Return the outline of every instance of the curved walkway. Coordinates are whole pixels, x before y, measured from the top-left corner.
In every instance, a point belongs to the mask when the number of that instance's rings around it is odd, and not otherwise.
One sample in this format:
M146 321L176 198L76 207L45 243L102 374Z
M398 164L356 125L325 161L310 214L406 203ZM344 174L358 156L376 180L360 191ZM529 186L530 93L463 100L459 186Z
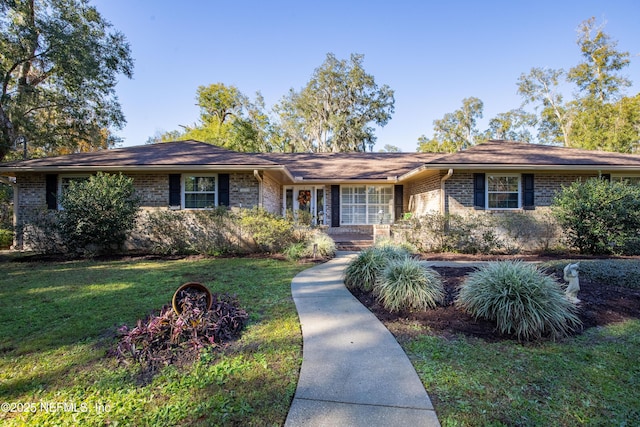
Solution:
M357 254L340 251L333 260L301 272L292 280L292 293L301 322L303 338L303 360L297 390L285 424L287 427L310 426L440 426L430 400L416 372L405 353L392 335L373 314L356 299L345 287L342 278L345 267Z

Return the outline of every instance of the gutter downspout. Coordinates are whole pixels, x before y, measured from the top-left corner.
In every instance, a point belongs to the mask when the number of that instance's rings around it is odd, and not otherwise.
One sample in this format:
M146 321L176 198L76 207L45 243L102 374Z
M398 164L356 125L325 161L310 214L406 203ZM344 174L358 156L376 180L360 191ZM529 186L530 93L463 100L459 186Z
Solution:
M445 210L446 206L445 200L446 202L445 196L446 198L445 191L445 181L446 181L453 175L454 171L452 168L449 168L447 174L441 178L440 201L440 211L441 215L445 215L446 214Z
M13 189L13 217L12 222L14 231L13 236L13 242L12 249L18 248L18 243L16 238L17 236L16 232L17 228L18 220L18 200L19 202L18 193L18 188L17 183L12 181L6 177L0 175L0 182L4 184L10 185Z
M257 169L253 171L254 175L254 176L257 180L259 184L258 205L258 207L262 208L263 206L263 179L260 175L258 170Z

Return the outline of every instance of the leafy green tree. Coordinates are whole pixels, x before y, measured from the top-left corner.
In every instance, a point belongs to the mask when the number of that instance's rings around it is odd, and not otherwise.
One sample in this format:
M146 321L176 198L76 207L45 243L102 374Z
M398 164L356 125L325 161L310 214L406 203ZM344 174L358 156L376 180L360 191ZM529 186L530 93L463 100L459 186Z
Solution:
M578 42L584 61L571 69L567 76L569 81L574 82L585 96L603 103L610 100L615 100L618 94L625 88L631 86L631 82L625 77L619 75L620 71L630 63L628 52L621 52L617 50L617 42L612 40L603 30L603 25L596 27L595 17L582 22L579 28Z
M640 227L640 186L633 185L617 181L613 182L597 178L593 178L583 182L577 181L562 189L555 197L552 208L567 241L570 245L579 249L581 253L590 254L635 254L640 253L640 239L637 234Z
M0 161L8 156L19 136L25 136L31 149L39 150L40 155L56 154L60 150L77 151L79 146L90 149L113 145L116 139L105 130L120 127L126 122L114 92L118 75L132 76L133 62L128 44L123 34L112 30L111 26L87 0L0 0L0 139Z
M362 65L364 56L359 54L352 54L349 61L337 59L333 54L329 53L324 63L316 69L311 79L301 91L291 90L275 108L280 117L284 138L296 151L321 152L364 151L372 148L376 141L375 130L371 125L384 126L388 123L394 110L394 92L387 84L379 87L372 75L366 73Z
M522 74L518 82L518 92L523 98L523 104L535 104L538 111L538 139L545 142L559 144L570 147L626 152L634 152L640 139L640 125L637 112L637 97L626 98L622 97L623 90L632 83L619 73L629 64L629 53L617 50L617 42L612 40L603 30L603 26L596 26L595 18L592 18L582 22L578 30L578 38L577 43L584 58L582 62L568 71L534 68L527 74ZM573 84L577 86L576 96L573 100L565 101L560 89L567 84Z
M272 127L269 117L265 112L264 102L260 93L256 93L256 100L252 101L235 86L216 83L206 86L200 86L197 90L197 99L200 110L200 117L198 122L192 126L184 126L182 131L172 131L150 138L150 142L162 142L191 139L210 143L236 151L249 152L259 152L280 151L271 145L271 141L277 139L271 137Z
M536 123L536 117L533 113L528 113L521 109L515 109L507 112L499 114L494 118L489 121L489 128L486 133L486 139L510 140L514 141L533 142L534 137L531 132Z
M85 181L71 181L60 200L62 209L59 213L58 224L60 233L67 249L73 252L96 253L107 253L121 249L122 245L135 224L139 207L139 201L136 197L132 179L121 174L115 175L100 172Z
M523 105L532 104L538 104L539 110L539 128L538 139L547 142L570 146L569 136L571 113L571 105L566 103L560 90L560 86L566 75L565 71L561 69L546 69L533 67L528 74L522 74L518 81L518 93L524 98Z
M453 152L476 144L485 140L484 136L477 128L477 120L483 117L483 103L480 99L473 97L463 99L461 108L451 113L447 113L442 119L434 121L434 137L430 139L423 135L418 140L418 151L423 152Z
M586 98L580 101L580 107L573 116L571 127L571 145L585 149L629 153L637 153L640 149L640 93L634 97L624 97L616 102L603 103L596 99Z

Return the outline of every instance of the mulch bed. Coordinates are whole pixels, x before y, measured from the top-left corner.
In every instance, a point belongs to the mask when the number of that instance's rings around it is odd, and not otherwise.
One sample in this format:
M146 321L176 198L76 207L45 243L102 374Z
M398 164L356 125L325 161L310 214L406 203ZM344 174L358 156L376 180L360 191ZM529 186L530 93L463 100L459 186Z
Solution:
M481 319L477 320L455 307L453 303L457 295L458 288L473 268L434 267L442 276L446 294L446 298L443 304L435 309L423 311L391 313L384 309L371 294L353 292L355 296L367 307L399 338L424 334L425 328L432 334L449 338L461 334L490 341L495 341L515 338L499 334L495 329L495 324ZM580 291L577 297L582 301L579 305L579 316L585 329L602 326L632 318L640 318L640 290L619 287L612 284L595 282L580 278ZM565 283L558 276L559 283ZM424 327L416 329L416 324Z

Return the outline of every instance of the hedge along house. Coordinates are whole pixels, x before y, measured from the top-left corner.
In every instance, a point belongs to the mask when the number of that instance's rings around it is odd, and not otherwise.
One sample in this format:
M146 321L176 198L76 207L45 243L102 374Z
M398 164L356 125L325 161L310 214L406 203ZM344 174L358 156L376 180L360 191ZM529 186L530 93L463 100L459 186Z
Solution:
M95 172L123 173L132 178L143 209L197 210L220 206L235 208L261 207L272 213L291 214L299 220L327 228L329 233L373 233L373 226L392 224L408 213L419 216L431 212L445 213L531 211L550 206L554 195L562 186L579 179L598 176L607 178L640 181L640 156L573 149L503 141L490 141L453 154L431 153L239 153L197 141L172 142L0 164L0 176L15 177L14 220L16 232L14 249L30 249L28 228L42 211L59 209L57 196L62 193L71 180L84 179Z

